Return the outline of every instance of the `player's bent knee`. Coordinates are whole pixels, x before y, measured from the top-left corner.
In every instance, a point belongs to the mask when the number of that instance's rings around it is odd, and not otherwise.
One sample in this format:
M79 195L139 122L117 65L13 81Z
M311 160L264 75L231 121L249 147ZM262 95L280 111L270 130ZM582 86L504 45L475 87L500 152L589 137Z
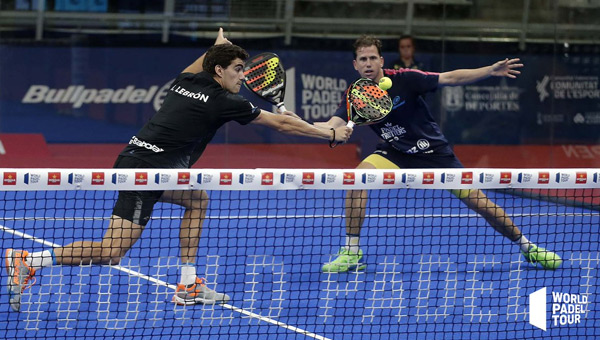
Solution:
M203 190L199 191L188 191L184 192L181 198L174 203L178 204L182 206L187 209L198 210L205 210L208 208L209 198L208 194Z
M100 258L100 263L98 264L107 265L118 265L123 256L125 255L126 251L123 251L119 248L113 249L115 248L111 248L107 249L103 249Z
M347 193L346 197L349 199L366 199L368 196L368 192L365 190L349 190Z

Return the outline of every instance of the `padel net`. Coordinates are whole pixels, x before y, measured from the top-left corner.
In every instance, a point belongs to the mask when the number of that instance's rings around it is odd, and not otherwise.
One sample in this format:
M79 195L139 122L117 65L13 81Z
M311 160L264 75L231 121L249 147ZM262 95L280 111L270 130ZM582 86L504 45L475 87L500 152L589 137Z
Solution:
M262 339L481 338L507 339L522 338L556 339L600 336L597 301L600 260L600 171L596 169L409 169L405 170L281 169L0 169L0 233L2 249L19 249L35 252L50 250L80 240L100 240L105 234L118 191L206 190L209 198L195 266L208 287L231 297L226 303L179 305L173 302L180 266L180 224L186 216L182 206L158 202L140 238L121 260L110 264L52 265L37 271L21 292L19 312L11 309L6 288L0 296L0 338L62 338L149 337L161 339L206 336L216 339ZM483 190L533 242L556 253L562 259L559 267L549 271L537 263L530 263L517 246L488 225L485 219L466 207L451 190ZM361 265L344 272L324 271L324 265L338 257L346 235L346 197L348 190L363 191L369 195L360 239ZM3 270L3 284L7 287L8 274Z

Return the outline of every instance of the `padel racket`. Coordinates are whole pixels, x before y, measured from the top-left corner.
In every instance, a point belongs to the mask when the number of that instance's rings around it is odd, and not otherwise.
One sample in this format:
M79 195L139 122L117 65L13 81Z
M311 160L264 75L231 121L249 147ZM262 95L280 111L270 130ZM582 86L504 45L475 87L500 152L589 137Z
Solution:
M351 84L347 92L347 102L348 122L347 126L352 128L355 125L367 125L378 122L386 117L391 112L393 104L391 99L386 91L380 88L377 83L367 78L360 78Z
M284 98L286 78L285 71L281 63L279 58L276 54L269 52L265 52L251 58L246 64L244 68L245 79L244 84L249 90L273 104L282 112L287 111L284 105Z

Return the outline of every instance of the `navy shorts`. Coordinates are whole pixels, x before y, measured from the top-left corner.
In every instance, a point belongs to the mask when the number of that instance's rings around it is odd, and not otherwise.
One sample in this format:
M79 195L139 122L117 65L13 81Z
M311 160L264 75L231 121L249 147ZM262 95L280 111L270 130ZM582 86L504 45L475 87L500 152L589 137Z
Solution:
M378 155L383 157L401 169L414 168L464 168L463 165L450 148L442 152L425 154L421 153L413 154L409 154L401 152L385 144L379 144L377 150L372 154Z
M143 226L147 224L150 219L154 206L159 200L164 191L119 191L118 198L113 210L112 214L136 224ZM114 164L113 168L153 168L155 167L139 159L132 157L119 156Z

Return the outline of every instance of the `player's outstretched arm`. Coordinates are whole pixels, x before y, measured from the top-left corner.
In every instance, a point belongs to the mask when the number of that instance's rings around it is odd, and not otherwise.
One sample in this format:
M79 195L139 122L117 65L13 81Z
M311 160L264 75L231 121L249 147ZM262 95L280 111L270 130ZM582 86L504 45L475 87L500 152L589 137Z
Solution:
M453 86L470 84L487 78L492 76L496 76L512 78L517 78L515 77L521 73L518 69L524 66L521 62L519 58L509 59L508 58L497 62L492 65L475 69L462 69L441 73L438 82L440 86Z
M312 125L301 119L296 118L290 115L281 115L262 110L261 113L251 122L272 128L282 133L324 139L337 142L344 143L350 138L353 130L343 125L333 129L329 127L323 126Z
M347 125L347 123L342 119L336 116L332 116L327 122L314 122L315 127L316 126L328 128L334 128L334 129L342 127Z
M182 71L182 73L199 73L203 71L202 65L205 56L205 52L203 55ZM224 37L224 33L222 28L219 28L219 29L216 40L214 44L214 45L225 44L231 44L231 43L228 39Z

